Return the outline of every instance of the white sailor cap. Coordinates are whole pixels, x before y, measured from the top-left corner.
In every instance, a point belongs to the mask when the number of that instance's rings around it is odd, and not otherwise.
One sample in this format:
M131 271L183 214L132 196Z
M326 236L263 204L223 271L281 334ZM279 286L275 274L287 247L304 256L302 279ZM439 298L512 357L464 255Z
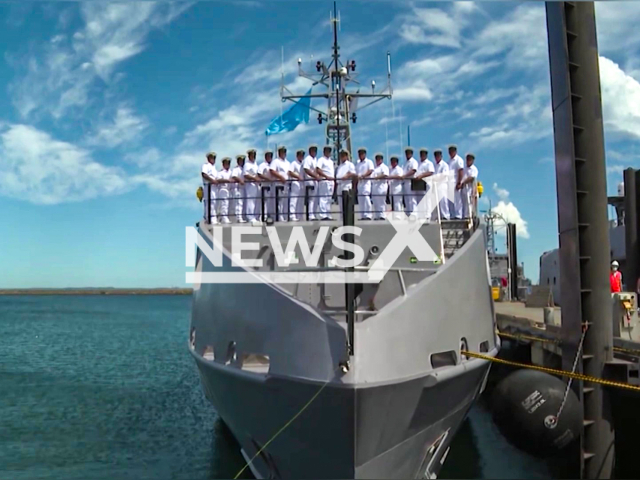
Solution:
M409 146L407 146L407 148L406 146L404 150L405 152L409 151L414 152L414 151L413 147Z
M442 154L442 150L438 148L439 149L435 149L433 153L435 154L438 153Z
M206 155L207 158L211 157L215 158L217 157L217 153L213 151L209 152Z
M255 148L251 148L247 150L247 154L254 153L256 153L256 149Z
M348 158L349 156L350 158L350 152L344 148L340 150L340 154L343 155L341 154L346 154Z
M307 148L310 150L315 148L317 150L318 147L317 144L312 144Z
M420 148L419 152L421 153L423 152L428 153L428 149L424 147Z
M304 154L305 152L305 150L303 149L298 149L296 152L296 154L300 153Z
M469 152L469 153L466 154L465 158L470 157L475 160L475 154Z
M231 162L231 158L229 157L225 157L222 159L222 163L229 163Z
M457 145L455 144L450 144L448 147L448 149L453 149L457 150Z
M364 147L359 147L357 151L358 153L361 152L365 152L366 154L367 150L365 147Z
M333 147L329 145L325 145L323 148L323 152L324 151L328 150L326 149L333 150Z
M397 155L392 155L391 157L390 155L390 160L394 160L395 159L397 161L399 161L399 156Z
M243 154L236 155L236 160L243 159L243 160L247 157Z
M266 149L264 152L265 157L268 153L269 154L273 155L273 151L270 149Z
M282 145L278 146L277 150L278 152L283 151L287 151L287 149L285 145Z
M379 157L384 158L384 157L383 153L379 152L376 152L374 156L374 158L375 158Z

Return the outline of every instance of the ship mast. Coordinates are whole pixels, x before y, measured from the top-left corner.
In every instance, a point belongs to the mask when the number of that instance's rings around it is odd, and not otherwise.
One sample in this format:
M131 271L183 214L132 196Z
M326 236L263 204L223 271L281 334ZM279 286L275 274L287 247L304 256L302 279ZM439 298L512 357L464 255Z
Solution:
M317 117L319 124L326 123L325 135L327 144L333 146L333 158L337 160L340 149L345 148L352 154L351 123L356 123L357 119L356 112L383 99L391 99L392 95L391 78L391 61L390 52L387 52L387 84L384 90L376 94L375 81L371 81L371 93L360 93L360 89L354 92L347 91L347 86L351 83L358 85L355 60L349 60L344 65L340 60L340 47L338 41L338 27L340 20L338 15L336 2L334 2L334 8L330 18L333 30L332 60L328 66L323 61L316 61L316 74L306 73L302 68L302 59L298 59L298 75L306 78L313 82L312 86L322 85L326 88L325 92L306 95L295 95L282 84L281 89L281 98L283 102L288 100L297 103L302 99L323 98L327 100L327 110L323 111L310 106L310 109L318 113ZM364 105L360 106L357 101L361 98L369 101Z

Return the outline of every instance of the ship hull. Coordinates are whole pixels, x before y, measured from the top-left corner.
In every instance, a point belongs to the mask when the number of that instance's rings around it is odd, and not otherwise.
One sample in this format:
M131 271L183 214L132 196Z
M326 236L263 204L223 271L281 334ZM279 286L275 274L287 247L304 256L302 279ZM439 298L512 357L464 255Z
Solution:
M261 478L434 478L440 470L450 443L473 403L482 390L489 367L485 362L434 384L430 375L390 384L373 386L339 385L273 377L263 380L252 375L230 370L203 359L195 357L205 394L238 441L254 475Z
M370 296L364 285L356 311L374 307L375 313L354 323L354 354L349 356L347 323L329 309L344 306L344 286L295 285L290 291L268 282L203 284L195 286L189 350L195 359L205 394L236 438L255 476L265 478L420 478L437 476L448 446L467 413L484 388L490 362L464 356L460 350L478 351L495 357L500 346L496 336L484 234L478 229L445 265L429 265L422 271L412 271L408 251L401 255L403 273L390 272ZM373 245L387 245L394 232L386 225L364 227L371 229L360 237L365 252ZM430 244L440 238L439 225L424 225L420 231ZM199 254L195 271L209 272L214 268L205 257ZM231 272L234 268L225 255L225 267ZM286 236L286 225L279 232Z

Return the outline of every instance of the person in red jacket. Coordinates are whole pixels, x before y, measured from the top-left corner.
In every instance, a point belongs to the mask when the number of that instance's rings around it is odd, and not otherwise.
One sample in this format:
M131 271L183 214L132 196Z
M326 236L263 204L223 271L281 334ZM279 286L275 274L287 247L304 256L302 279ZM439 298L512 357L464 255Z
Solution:
M611 264L610 280L611 292L613 293L622 291L622 275L618 269L619 265L617 261L614 260Z

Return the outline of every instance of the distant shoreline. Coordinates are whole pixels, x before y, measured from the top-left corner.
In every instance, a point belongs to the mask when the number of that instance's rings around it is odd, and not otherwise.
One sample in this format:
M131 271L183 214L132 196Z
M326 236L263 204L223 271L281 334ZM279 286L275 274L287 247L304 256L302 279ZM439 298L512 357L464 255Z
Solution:
M39 288L23 289L0 289L0 296L17 295L192 295L192 288L107 288L76 288L54 289Z

